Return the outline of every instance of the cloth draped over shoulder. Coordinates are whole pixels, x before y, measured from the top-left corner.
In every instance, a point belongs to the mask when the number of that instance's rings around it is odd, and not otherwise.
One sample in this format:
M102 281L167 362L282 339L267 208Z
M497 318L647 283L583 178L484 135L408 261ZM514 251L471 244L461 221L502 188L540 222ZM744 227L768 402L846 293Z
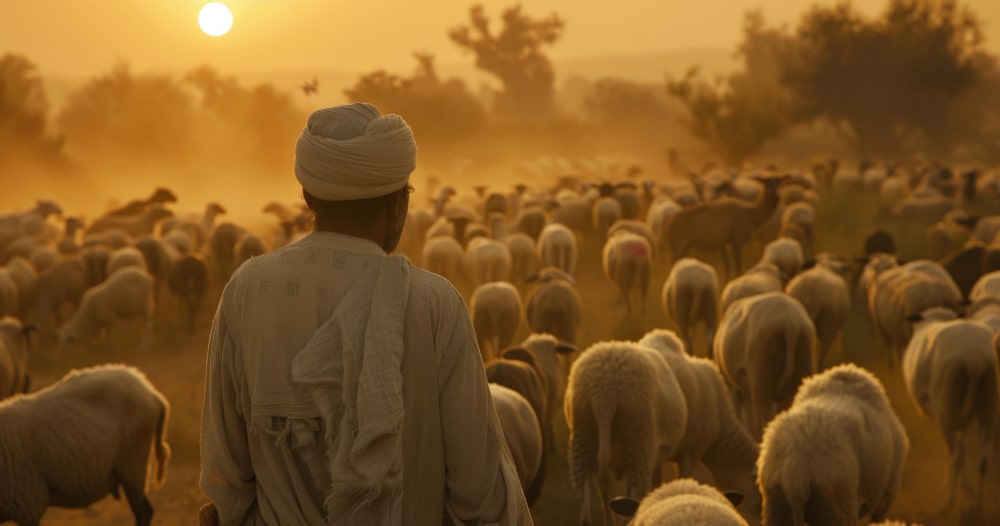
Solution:
M294 171L296 178L306 191L322 200L333 201L365 199L390 194L405 187L416 165L416 144L410 127L401 116L393 114L381 115L376 106L366 103L354 103L317 110L311 114L295 145Z

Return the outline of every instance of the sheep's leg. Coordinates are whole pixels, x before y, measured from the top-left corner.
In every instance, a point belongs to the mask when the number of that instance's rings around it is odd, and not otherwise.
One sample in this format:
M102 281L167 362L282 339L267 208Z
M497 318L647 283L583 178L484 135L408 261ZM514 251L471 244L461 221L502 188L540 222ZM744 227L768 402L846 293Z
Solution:
M951 509L955 501L959 479L959 471L962 465L963 453L962 435L961 432L947 432L946 439L951 458L948 480L948 491L944 505L941 511L942 514Z
M682 454L681 454L677 460L678 474L678 478L690 478L693 474L696 467L697 467L698 461L691 452L687 452Z
M580 514L580 522L581 526L591 526L591 483L596 484L595 477L591 476L583 486L582 491Z
M985 482L989 464L989 458L993 435L993 430L990 422L985 422L981 419L979 423L979 427L980 435L979 439L980 455L980 460L978 468L979 476L979 482L976 499L976 510L982 509Z
M143 491L141 485L137 488L125 486L125 495L135 519L136 526L149 526L154 513L153 508L150 502Z
M720 250L722 257L723 264L724 274L726 281L730 280L735 276L731 276L729 255L727 249L728 245L723 245Z

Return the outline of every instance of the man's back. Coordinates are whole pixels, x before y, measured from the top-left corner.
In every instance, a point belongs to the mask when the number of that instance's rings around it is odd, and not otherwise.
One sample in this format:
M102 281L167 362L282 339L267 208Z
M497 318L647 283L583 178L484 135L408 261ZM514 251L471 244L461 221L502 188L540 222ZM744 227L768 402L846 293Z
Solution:
M253 498L263 524L322 524L329 481L326 429L310 391L292 380L291 361L330 317L365 268L387 256L373 241L319 231L286 248L249 260L232 278L223 295L212 336L202 442L202 487L218 508L223 522L253 509ZM440 524L446 497L459 518L495 521L503 510L506 494L500 469L502 440L490 427L495 415L488 398L485 376L464 302L452 286L440 277L411 266L409 296L405 313L402 363L404 414L402 432L403 472L402 515L406 524Z

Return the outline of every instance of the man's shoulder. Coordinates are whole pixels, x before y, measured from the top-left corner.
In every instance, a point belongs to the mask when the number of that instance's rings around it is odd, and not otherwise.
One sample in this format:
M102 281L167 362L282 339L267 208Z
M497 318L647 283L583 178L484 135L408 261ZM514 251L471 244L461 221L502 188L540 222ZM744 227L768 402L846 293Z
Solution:
M432 304L443 306L460 304L464 307L465 302L461 295L452 283L443 277L417 266L411 262L410 267L410 301L422 301Z

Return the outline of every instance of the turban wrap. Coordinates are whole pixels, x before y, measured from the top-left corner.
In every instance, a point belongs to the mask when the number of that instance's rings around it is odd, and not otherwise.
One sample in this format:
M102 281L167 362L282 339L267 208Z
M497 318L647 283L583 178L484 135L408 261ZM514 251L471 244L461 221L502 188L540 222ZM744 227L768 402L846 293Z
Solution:
M294 168L296 178L307 192L322 200L335 201L366 199L390 194L406 186L410 176L416 165L416 145L411 129L402 117L394 114L382 115L375 106L367 103L355 103L316 110L312 113L296 142Z

